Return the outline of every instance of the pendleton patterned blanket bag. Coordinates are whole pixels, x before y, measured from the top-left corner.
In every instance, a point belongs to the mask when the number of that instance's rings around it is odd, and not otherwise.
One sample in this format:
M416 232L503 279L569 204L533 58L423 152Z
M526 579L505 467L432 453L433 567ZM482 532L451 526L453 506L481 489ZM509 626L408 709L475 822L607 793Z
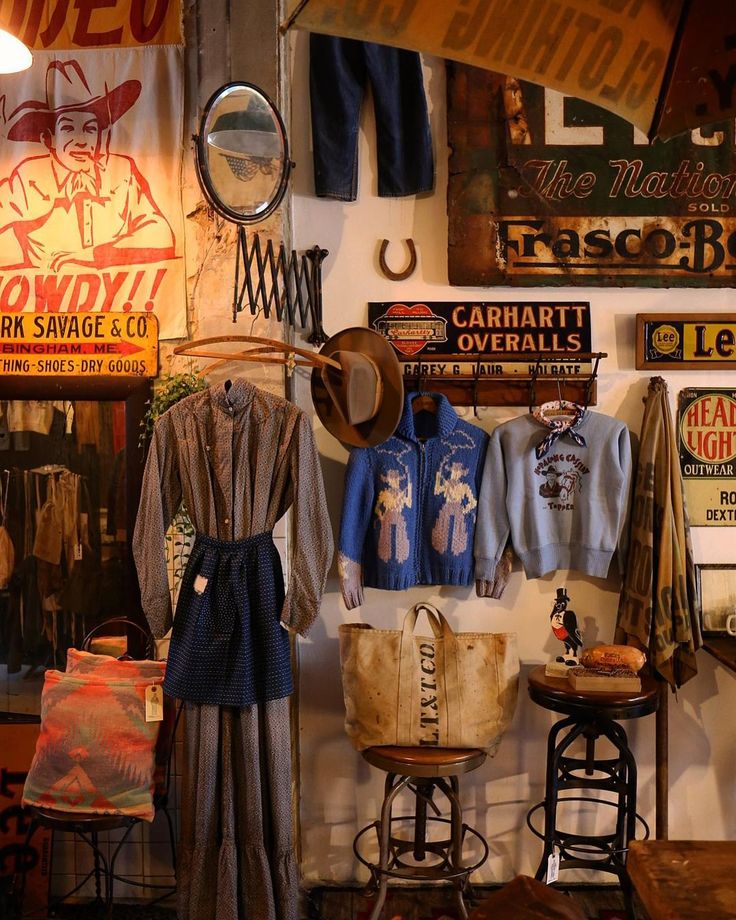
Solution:
M41 703L41 727L34 757L25 783L23 803L68 812L135 816L150 821L154 818L153 796L156 761L155 754L161 721L146 721L145 688L163 684L163 662L118 662L105 656L88 655L80 659L78 652L69 659L73 671L46 671ZM107 660L97 667L94 658Z
M343 689L346 711L346 731L356 750L384 745L480 748L493 756L514 714L518 691L519 665L515 633L455 633L440 611L428 604L419 604L408 610L401 630L377 629L365 624L344 624L339 627L339 636ZM425 612L432 629L431 637L414 635L420 612Z

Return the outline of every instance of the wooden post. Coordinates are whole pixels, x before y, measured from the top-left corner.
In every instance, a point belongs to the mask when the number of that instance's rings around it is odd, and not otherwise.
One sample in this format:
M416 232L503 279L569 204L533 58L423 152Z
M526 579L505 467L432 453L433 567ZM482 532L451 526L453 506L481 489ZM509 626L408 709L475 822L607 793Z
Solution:
M656 789L656 840L668 840L668 797L669 789L668 766L668 709L670 690L667 681L661 679L659 689L659 704L656 714L656 744L655 753L656 777L655 781Z

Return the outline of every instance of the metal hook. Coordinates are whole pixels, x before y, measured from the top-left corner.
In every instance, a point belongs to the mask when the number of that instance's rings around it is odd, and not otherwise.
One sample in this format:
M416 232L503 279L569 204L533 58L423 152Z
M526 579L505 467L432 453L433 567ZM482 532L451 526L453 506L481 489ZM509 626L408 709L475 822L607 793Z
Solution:
M597 377L601 355L600 353L596 355L593 369L586 386L585 391L585 399L584 408L587 409L589 405L593 384Z
M558 373L556 380L557 387L558 391L558 408L562 410L562 404L563 400L561 390L560 378Z
M481 356L479 354L474 373L473 400L473 409L475 418L479 418L478 407L478 395L481 364Z
M530 396L529 403L529 412L531 413L536 402L536 383L541 361L541 355L538 353L535 365L530 376L529 387Z
M388 239L383 239L381 243L379 257L379 265L383 274L391 280L396 281L406 280L414 273L417 263L416 250L413 238L409 238L404 241L409 251L410 259L406 268L397 272L391 270L387 265L385 258L386 251L389 245Z
M423 382L422 363L420 359L417 366L417 393L421 393L423 390Z

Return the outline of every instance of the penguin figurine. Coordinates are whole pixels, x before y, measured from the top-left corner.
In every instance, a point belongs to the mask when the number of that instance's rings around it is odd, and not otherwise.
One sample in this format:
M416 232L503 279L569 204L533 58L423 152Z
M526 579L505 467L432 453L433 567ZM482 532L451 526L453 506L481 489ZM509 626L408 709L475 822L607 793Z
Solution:
M558 656L556 661L565 661L568 656L572 656L577 664L577 651L582 645L582 637L578 626L577 617L574 611L566 608L570 600L565 588L557 588L555 601L550 617L552 631L556 638L563 642L565 649L565 656Z

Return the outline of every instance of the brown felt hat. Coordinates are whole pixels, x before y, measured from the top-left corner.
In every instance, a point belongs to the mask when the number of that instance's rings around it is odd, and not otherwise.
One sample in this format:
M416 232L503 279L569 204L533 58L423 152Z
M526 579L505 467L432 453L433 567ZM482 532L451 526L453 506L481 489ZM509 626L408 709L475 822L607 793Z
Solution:
M404 394L401 368L395 351L385 337L367 327L350 327L332 336L320 351L320 355L339 361L342 370L329 366L312 370L311 385L312 397L316 412L326 429L341 442L347 445L362 447L374 446L388 439L396 430L402 415Z

